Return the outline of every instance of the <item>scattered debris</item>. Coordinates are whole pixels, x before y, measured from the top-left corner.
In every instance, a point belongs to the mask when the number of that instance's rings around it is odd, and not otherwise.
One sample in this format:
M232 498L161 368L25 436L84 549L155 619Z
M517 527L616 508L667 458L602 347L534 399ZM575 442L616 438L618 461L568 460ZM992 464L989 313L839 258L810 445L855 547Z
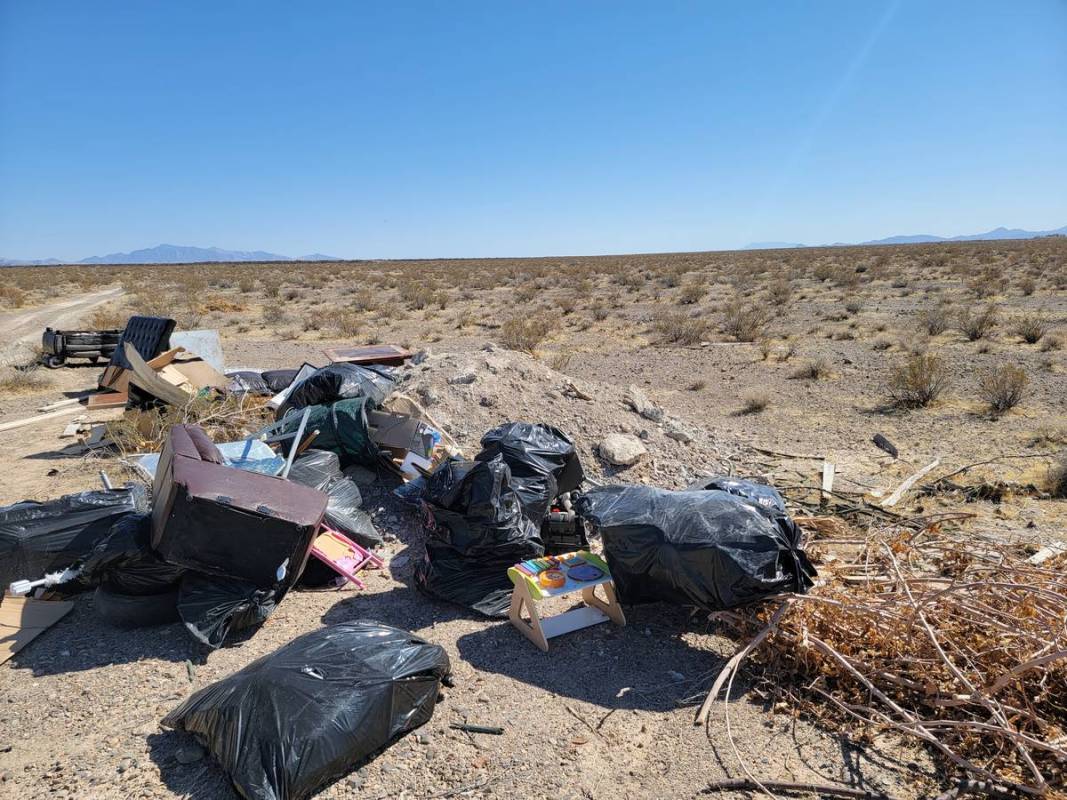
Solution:
M884 451L894 458L898 458L898 448L881 433L876 433L872 439L873 443L880 449Z

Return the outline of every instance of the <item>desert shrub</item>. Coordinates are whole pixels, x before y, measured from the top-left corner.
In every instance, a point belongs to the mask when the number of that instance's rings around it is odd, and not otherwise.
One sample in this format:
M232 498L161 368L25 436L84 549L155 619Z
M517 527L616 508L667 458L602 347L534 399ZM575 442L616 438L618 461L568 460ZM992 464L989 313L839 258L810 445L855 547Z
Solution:
M792 376L794 379L815 380L820 380L830 377L831 373L830 366L826 360L819 358L803 365L796 370Z
M1019 336L1028 344L1036 344L1048 333L1050 326L1047 321L1036 315L1029 314L1018 317L1013 321L1012 330L1015 334Z
M573 355L573 351L569 350L562 350L552 354L547 360L547 363L550 368L559 372L565 372L572 361Z
M0 303L13 308L19 308L26 304L27 297L27 293L22 289L16 286L8 285L0 286Z
M703 390L707 385L706 381L702 379L697 379L699 380L694 381L687 385L687 390L695 392Z
M609 310L603 303L596 303L591 308L591 310L594 320L601 322L605 321L609 315Z
M863 309L863 303L862 299L857 298L853 298L846 301L844 304L845 309L848 314L853 315L857 314Z
M918 321L921 328L926 330L929 335L936 336L948 330L952 321L952 310L945 302L921 310L918 315Z
M736 298L729 302L723 312L723 329L726 333L743 342L753 342L758 340L764 333L774 314L773 309L765 304L755 303L745 303L741 298Z
M879 352L883 352L892 348L893 344L891 340L884 338L879 338L874 341L871 346L873 351Z
M359 312L353 309L336 309L326 315L326 323L330 329L345 337L351 337L357 335L363 328L363 317Z
M1060 350L1063 348L1063 340L1058 336L1050 335L1045 337L1041 347L1041 352L1048 352Z
M1063 499L1067 497L1067 455L1061 455L1058 461L1050 468L1049 475L1049 492L1055 498Z
M250 294L255 288L255 280L253 276L249 275L241 275L238 281L238 288L242 294Z
M791 300L793 293L793 288L792 283L786 278L780 277L771 283L768 289L768 296L772 303L779 306L784 306Z
M503 323L500 330L501 343L505 348L526 352L532 354L537 346L546 338L552 327L550 320L546 317L530 316L532 317L516 316L510 318Z
M697 344L704 339L709 327L707 322L701 317L675 311L662 311L653 318L653 328L662 338L665 342L686 345Z
M975 341L985 338L997 324L998 314L996 306L991 303L979 312L967 307L960 312L958 319L959 328L969 341Z
M934 354L921 354L912 356L892 371L887 381L887 392L892 404L901 408L916 408L925 407L936 400L948 388L950 381L947 371L941 359Z
M1033 295L1036 290L1036 281L1031 277L1028 276L1021 279L1018 283L1018 287L1024 296L1028 296Z
M93 311L88 320L89 325L92 329L99 330L112 330L125 328L129 314L121 310L117 305L108 304L97 308Z
M435 290L433 286L414 280L412 280L401 285L398 290L401 299L413 310L419 310L423 309L433 301Z
M577 309L577 301L572 295L568 294L555 301L555 307L564 315L572 314Z
M991 412L997 415L1005 413L1019 404L1025 395L1029 380L1027 374L1022 368L1012 365L1002 365L986 371L979 378L977 389L978 396L988 403Z
M275 276L264 276L261 282L264 296L268 298L277 298L279 295L281 285L281 281Z
M49 387L52 383L45 370L36 365L15 367L7 367L0 370L0 394L15 394L38 391Z
M768 397L764 395L754 395L745 398L742 406L739 412L742 415L751 415L760 413L768 407L770 401Z
M679 291L679 303L685 305L690 305L695 304L701 300L706 293L706 287L699 283L688 283Z

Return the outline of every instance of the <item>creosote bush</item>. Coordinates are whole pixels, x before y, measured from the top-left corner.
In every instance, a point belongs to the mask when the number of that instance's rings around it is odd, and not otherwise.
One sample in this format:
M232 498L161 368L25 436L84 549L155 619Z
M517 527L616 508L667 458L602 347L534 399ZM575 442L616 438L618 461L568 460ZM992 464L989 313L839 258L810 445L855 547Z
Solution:
M724 332L742 342L754 342L761 338L774 314L773 310L769 306L754 303L749 305L739 298L734 298L726 307L723 312L723 328Z
M770 401L768 397L764 395L754 395L745 398L739 413L742 415L751 415L763 412L768 406Z
M820 380L830 377L831 373L830 366L825 360L820 358L805 364L799 368L794 372L792 377L796 379L815 380Z
M546 338L551 328L551 321L546 317L529 317L515 316L505 321L501 326L500 335L502 345L509 349L526 352L532 354L537 346Z
M941 334L950 328L952 319L951 309L947 304L942 303L926 308L920 311L918 316L919 324L929 335L934 336Z
M1036 344L1046 335L1050 328L1049 324L1039 316L1032 314L1018 317L1013 321L1012 332L1019 336L1028 344Z
M887 391L892 404L900 408L918 408L925 407L939 398L949 385L950 381L947 371L941 359L934 354L918 354L910 357L904 363L893 370L887 382Z
M1005 413L1019 404L1024 398L1029 381L1027 374L1022 368L1012 365L1002 365L984 372L978 380L977 395L989 405L991 413L998 415Z
M969 341L976 341L985 338L997 324L998 311L995 305L991 303L979 312L969 308L963 310L959 316L959 328Z
M662 338L665 342L686 345L697 344L702 341L708 330L708 324L702 317L689 315L683 312L664 310L656 315L653 321L653 328Z

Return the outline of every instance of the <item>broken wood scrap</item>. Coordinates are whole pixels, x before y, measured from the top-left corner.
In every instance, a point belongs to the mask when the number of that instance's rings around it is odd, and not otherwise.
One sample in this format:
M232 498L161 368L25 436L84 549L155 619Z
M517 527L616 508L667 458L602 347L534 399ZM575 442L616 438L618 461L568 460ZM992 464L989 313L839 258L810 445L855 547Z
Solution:
M82 409L78 404L68 407L30 417L12 421L0 424L0 432L11 430L35 424L42 421L56 418L81 411Z
M896 490L880 504L882 508L889 508L895 505L914 484L940 464L940 458L935 458L932 462L915 473L898 486Z

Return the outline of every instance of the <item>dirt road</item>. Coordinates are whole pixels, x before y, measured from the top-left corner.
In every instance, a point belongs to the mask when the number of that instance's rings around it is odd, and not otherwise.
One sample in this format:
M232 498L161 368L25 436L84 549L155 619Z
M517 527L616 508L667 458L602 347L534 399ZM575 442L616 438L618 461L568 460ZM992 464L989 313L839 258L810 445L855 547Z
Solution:
M71 298L41 306L0 313L0 364L12 363L24 354L26 348L39 341L42 330L48 326L55 328L76 324L79 319L91 309L122 296L125 292L120 286L75 296Z

